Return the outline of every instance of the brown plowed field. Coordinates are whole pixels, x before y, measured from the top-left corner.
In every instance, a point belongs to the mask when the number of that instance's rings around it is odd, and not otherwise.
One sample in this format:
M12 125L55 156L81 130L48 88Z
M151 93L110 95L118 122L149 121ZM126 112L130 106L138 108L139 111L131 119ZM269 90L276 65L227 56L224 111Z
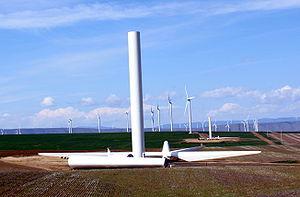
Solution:
M281 142L281 140L283 144L288 145L300 145L300 133L282 133L282 134L277 132L273 132L269 134L269 136L276 140Z
M69 170L66 160L61 158L38 156L36 154L41 151L1 151L2 158L0 158L0 196L6 197L17 196L41 196L45 197L60 196L67 197L72 196L76 197L109 196L206 196L276 196L300 196L300 166L298 162L300 157L300 146L266 145L268 146L252 146L205 148L207 150L261 150L262 154L233 158L200 162L173 162L171 168L119 169L75 170ZM296 161L296 163L271 163L279 161ZM61 151L50 151L53 152L63 152Z

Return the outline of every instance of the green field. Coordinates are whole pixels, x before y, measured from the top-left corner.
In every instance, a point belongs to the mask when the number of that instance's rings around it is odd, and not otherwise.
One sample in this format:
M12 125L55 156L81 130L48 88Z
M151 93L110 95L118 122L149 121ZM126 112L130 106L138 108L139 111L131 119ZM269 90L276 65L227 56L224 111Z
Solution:
M99 134L91 133L89 134L39 134L17 135L4 135L0 136L0 150L103 150L107 148L116 149L131 149L131 133L103 133ZM200 145L198 144L182 143L182 140L186 138L198 138L197 134L190 135L185 132L147 132L145 133L146 147L149 148L162 148L163 143L166 139L169 141L171 148L183 148ZM244 139L246 141L234 142L228 142L205 144L206 147L217 146L230 146L253 145L266 145L267 143L258 139L257 137L250 133L240 132L218 132L213 134L216 136L229 137L239 137Z

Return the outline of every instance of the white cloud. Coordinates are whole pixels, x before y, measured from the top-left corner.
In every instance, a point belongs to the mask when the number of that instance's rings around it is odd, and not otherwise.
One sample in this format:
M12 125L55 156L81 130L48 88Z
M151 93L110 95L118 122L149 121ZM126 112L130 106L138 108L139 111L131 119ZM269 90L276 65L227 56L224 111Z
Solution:
M230 97L241 98L254 98L258 99L259 102L264 103L269 103L290 102L295 102L300 100L300 88L294 88L288 85L286 85L286 86L263 93L257 90L250 90L246 88L238 87L228 87L216 89L209 91L207 91L201 94L201 97L208 98L226 98Z
M223 88L220 88L209 91L204 92L201 96L201 97L208 98L219 98L236 97L260 97L261 95L261 93L259 91L255 90L251 90L241 87L227 87Z
M97 114L100 114L104 125L110 126L107 124L114 123L118 126L124 126L125 118L125 112L128 111L128 108L108 107L96 108L90 111L85 112L69 106L69 107L53 109L54 110L48 109L44 109L30 117L26 117L28 121L26 122L27 126L30 121L30 127L66 127L68 118L72 118L75 126L91 126L96 124L96 118Z
M298 0L283 0L285 1L279 0L262 0L258 1L248 1L240 3L232 4L226 4L221 7L222 8L217 8L210 13L214 15L233 13L235 12L250 11L271 10L284 9L292 8L296 8L300 7L300 1Z
M128 108L109 107L100 107L102 108L98 108L94 109L86 114L86 115L88 118L92 118L96 117L97 114L100 114L102 116L111 117L117 115L121 115L122 117L127 110L128 112Z
M1 119L3 119L7 118L11 116L11 114L7 113L1 113L0 116Z
M229 112L236 109L240 107L240 105L238 104L231 103L227 103L225 104L220 108L220 112Z
M91 106L95 104L95 101L90 97L86 97L88 98L82 98L81 100L81 104L85 106Z
M242 107L238 104L232 103L226 103L223 105L218 109L212 110L208 112L208 116L214 116L224 113L234 114L235 113L240 112L241 108Z
M210 91L204 92L201 97L210 98L219 98L221 99L229 97L236 98L245 98L249 97L254 99L251 105L246 106L246 105L242 107L237 104L229 103L225 104L220 108L209 111L208 115L212 116L217 115L233 114L237 115L254 114L263 116L268 117L274 117L274 114L287 114L294 115L300 108L300 88L294 88L288 85L266 92L262 93L257 90L249 90L245 88L240 88L230 87L217 89Z
M287 85L281 88L277 89L276 89L266 93L261 96L261 101L264 103L277 103L284 102L291 103L296 102L300 100L300 88L292 88L291 86Z
M154 4L148 3L147 5L135 4L117 4L111 3L78 4L76 5L63 2L61 5L52 3L40 3L40 9L33 5L20 7L24 9L15 9L18 11L14 11L11 9L6 9L10 12L0 14L0 28L14 29L35 28L47 28L67 25L86 20L115 20L150 17L179 15L196 14L217 15L237 12L248 11L271 10L293 8L298 8L300 5L300 0L263 0L258 1L249 1L238 3L217 4L213 3L210 4L197 1L164 3ZM8 6L6 3L6 7L14 7L12 6Z
M85 116L84 112L80 112L80 111L72 107L68 107L64 108L60 108L53 110L49 109L45 109L35 114L35 117L39 119L56 118L74 118L83 117Z
M169 92L163 92L161 95L155 96L149 94L145 94L143 100L144 98L144 102L155 102L162 101L167 102L168 98L168 95L171 99L175 97L176 97L177 93L175 91L171 91Z
M42 106L44 106L48 107L53 106L55 102L54 98L48 96L48 97L43 98L42 102L41 103Z
M110 94L105 100L106 103L110 106L121 106L122 102L121 98L119 97L115 94Z
M94 4L82 4L71 7L52 8L48 9L40 10L30 10L30 9L22 11L8 13L6 14L0 14L0 28L16 29L21 28L46 28L66 25L74 23L85 20L117 20L129 18L140 18L150 16L167 15L171 15L176 14L179 12L183 13L182 9L187 12L189 7L192 3L171 3L148 6L131 5L123 6L123 7L116 4L110 3L96 3Z

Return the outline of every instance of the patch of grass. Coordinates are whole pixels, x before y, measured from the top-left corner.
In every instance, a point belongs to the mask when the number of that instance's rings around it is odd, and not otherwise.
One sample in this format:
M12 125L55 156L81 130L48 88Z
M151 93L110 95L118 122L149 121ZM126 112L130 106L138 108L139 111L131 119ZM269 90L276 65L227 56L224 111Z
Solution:
M248 138L258 138L255 136L250 132L213 132L213 136L228 137L233 137Z
M104 150L108 147L112 149L131 149L131 133L84 133L80 134L39 134L17 135L0 135L0 150ZM163 143L166 139L169 141L171 148L183 148L200 145L198 143L193 144L189 143L181 143L183 139L190 138L198 138L197 134L190 135L186 132L145 132L145 142L147 148L162 148ZM260 145L264 145L268 144L260 140L256 141L247 141L235 142L228 142L204 144L209 147L214 146L236 146L249 145L253 146ZM250 133L240 132L215 132L214 136L230 137L251 138L257 138Z
M287 160L283 161L275 161L270 163L285 163L290 164L295 163L299 163L299 161L295 160Z

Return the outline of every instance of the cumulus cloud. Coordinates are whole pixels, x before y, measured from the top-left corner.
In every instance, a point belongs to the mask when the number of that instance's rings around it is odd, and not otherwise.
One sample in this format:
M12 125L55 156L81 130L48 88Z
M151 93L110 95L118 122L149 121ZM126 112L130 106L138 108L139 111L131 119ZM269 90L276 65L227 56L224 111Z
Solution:
M50 109L45 109L35 114L35 117L40 119L51 118L74 118L72 117L76 118L85 116L84 112L80 112L80 111L72 107L67 107L65 108L60 108L52 110Z
M110 94L105 100L106 104L108 104L110 106L121 106L122 102L121 98L115 94Z
M124 108L110 107L100 107L102 108L97 108L90 111L91 112L86 113L86 117L90 118L94 118L98 114L108 117L108 116L110 117L116 115L123 115L127 110L128 112L128 108Z
M87 112L81 111L75 108L68 106L70 107L63 108L53 109L55 110L47 109L42 110L34 115L36 116L34 117L43 119L46 118L84 118L88 119L91 118L95 118L97 114L100 114L106 116L112 116L118 114L122 114L129 110L128 109L128 108L107 107L96 108L92 110Z
M292 88L291 86L287 85L278 89L275 89L269 92L265 93L261 96L261 101L264 103L271 103L290 102L296 102L300 100L300 88Z
M53 98L49 96L44 98L43 99L41 103L42 106L49 107L54 105L55 103L55 102L54 98Z
M226 113L233 114L239 111L240 111L241 107L239 104L231 103L227 103L223 104L219 109L212 110L208 112L208 116L214 116L218 115L222 113Z
M175 97L176 97L177 93L175 91L172 91L168 92L164 92L157 96L154 96L150 94L145 94L143 100L144 98L144 102L152 101L153 102L162 101L166 102L168 98L168 95L171 99Z
M7 113L1 113L0 116L1 119L3 119L7 118L11 116L11 114Z
M227 87L223 88L220 88L204 92L201 96L201 97L206 98L220 98L237 97L260 97L261 95L261 93L259 91L255 90L250 90L246 88L240 87Z
M76 125L83 125L90 126L95 124L97 114L100 114L102 119L106 124L110 122L114 122L118 124L122 125L122 119L125 120L124 115L128 108L106 107L96 108L87 112L79 110L73 107L69 106L69 107L53 109L44 109L30 117L28 120L30 120L34 126L43 126L41 127L53 126L53 125L65 127L68 119L71 117Z
M250 105L240 106L237 104L229 103L225 104L220 108L209 111L208 115L214 116L227 113L228 114L249 114L247 113L255 114L259 114L267 116L274 116L274 114L282 113L283 114L295 114L296 111L300 109L300 88L295 88L288 85L283 86L283 87L266 92L261 92L257 90L250 90L245 88L235 87L231 87L221 88L209 91L204 92L201 96L205 98L217 98L221 99L226 98L250 98L254 99L251 106ZM238 103L238 100L234 101Z
M90 97L86 97L88 98L82 98L81 100L81 104L84 106L90 106L95 105L95 101Z

